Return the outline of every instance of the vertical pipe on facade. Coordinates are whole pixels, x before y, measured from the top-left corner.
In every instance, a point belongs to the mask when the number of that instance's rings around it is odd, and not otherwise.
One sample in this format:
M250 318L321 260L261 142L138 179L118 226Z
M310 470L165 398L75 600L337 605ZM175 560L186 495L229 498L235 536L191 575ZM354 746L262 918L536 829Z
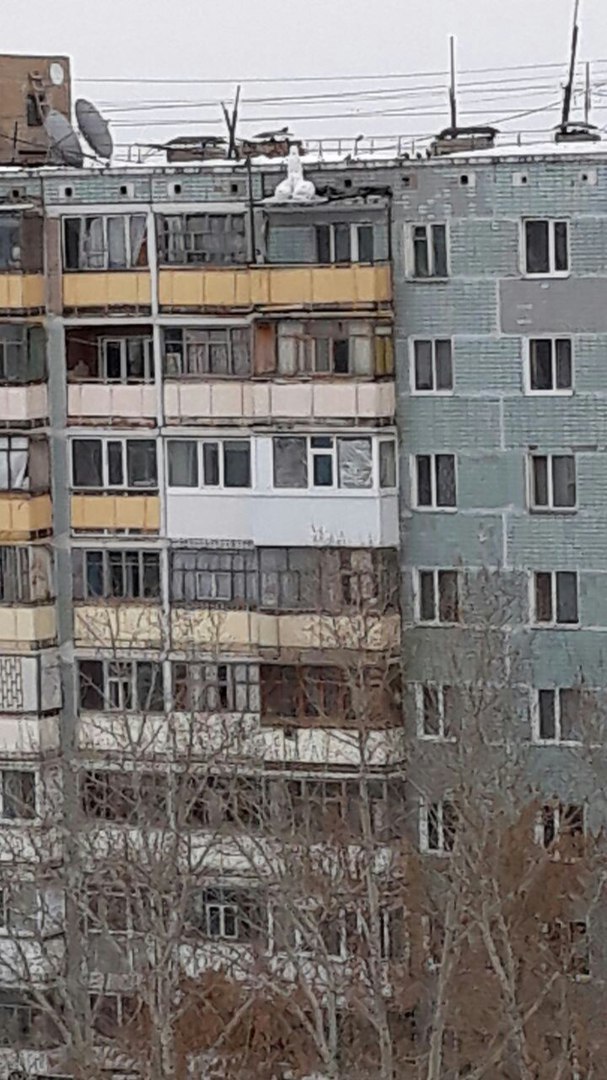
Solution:
M68 997L78 1020L83 1018L86 1006L81 983L80 915L76 898L80 893L79 831L81 824L77 766L78 736L77 685L74 652L71 547L71 510L69 458L67 384L63 316L53 309L53 297L62 296L60 241L60 218L57 229L50 228L57 220L47 218L43 191L42 204L45 224L44 235L44 267L46 292L47 372L53 527L54 582L56 623L62 695L59 737L62 776L61 807L65 894L65 933Z
M162 344L159 317L159 286L158 249L154 211L151 206L147 213L148 255L150 279L154 374L154 382L156 399L157 455L157 476L160 511L161 575L161 597L162 647L164 671L165 707L170 708L169 692L170 680L166 657L170 644L169 558L167 532L167 509L164 440L164 385L162 365Z

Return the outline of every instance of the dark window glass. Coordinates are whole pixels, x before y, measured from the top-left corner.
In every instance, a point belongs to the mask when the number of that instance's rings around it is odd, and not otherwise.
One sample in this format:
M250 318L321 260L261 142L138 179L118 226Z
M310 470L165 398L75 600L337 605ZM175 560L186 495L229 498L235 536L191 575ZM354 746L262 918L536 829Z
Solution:
M90 710L102 710L104 706L103 673L103 665L101 661L91 660L80 660L78 665L79 669L79 692L80 708Z
M123 443L116 441L108 441L107 446L108 472L108 482L110 486L124 486L123 458Z
M453 455L438 454L436 456L437 476L436 480L437 488L437 506L442 507L455 507L456 503L456 493L455 460Z
M335 263L347 263L351 262L351 240L350 225L346 223L339 223L334 226L335 258Z
M220 481L219 472L219 448L217 443L205 442L203 445L203 459L204 481L204 486L218 486Z
M436 389L439 391L453 389L452 352L451 341L447 340L437 340L435 344L436 356Z
M327 225L320 225L316 227L317 257L318 263L325 264L331 264L330 227Z
M567 338L557 339L555 343L556 357L556 389L570 389L572 386L572 355L571 340Z
M433 257L434 265L434 276L443 277L447 277L447 258L446 235L446 227L443 225L432 225L432 232Z
M545 572L539 572L535 574L535 616L537 622L551 622L553 617L552 602L552 574Z
M438 571L439 598L439 618L441 622L455 622L459 620L458 576L456 571Z
M102 445L100 440L76 439L72 443L73 479L74 487L94 487L98 488L103 486L102 461Z
M415 389L419 391L430 391L434 389L433 358L432 342L428 340L415 342L414 347L415 371Z
M313 454L313 483L315 487L332 486L333 482L333 464L332 457L327 454Z
M561 221L554 222L554 234L555 270L558 272L563 272L568 270L568 241L567 237L568 229L567 222Z
M552 342L548 340L537 339L530 342L530 385L533 390L548 391L553 389L552 356Z
M156 444L154 440L140 439L127 442L127 458L128 486L133 487L155 487L157 479Z
M362 263L374 263L374 233L373 226L369 225L358 225L358 260Z
M416 460L417 468L417 504L420 506L432 506L432 458L428 455L418 455Z
M544 456L537 456L533 458L533 504L538 507L547 507L549 504L548 491L548 459Z
M552 740L556 738L555 703L555 690L538 690L538 697L539 725L539 738L547 740Z
M251 486L250 463L250 442L246 440L226 440L223 445L224 457L224 488L246 488Z
M434 621L436 614L435 587L435 576L433 571L420 571L420 617L422 621Z
M100 598L104 596L103 551L88 551L84 553L85 561L86 585L86 592L88 597Z
M438 691L436 687L423 686L423 731L425 735L436 736L440 735L440 719L439 712Z
M428 255L428 243L426 226L416 226L413 231L414 265L414 276L424 278L430 276L430 267Z
M526 250L526 272L531 273L549 273L550 269L549 252L549 223L545 221L526 221L525 226Z
M576 499L576 487L575 458L571 455L556 455L552 457L553 479L553 506L558 507L568 508L575 507Z
M557 622L564 624L574 624L578 622L577 572L557 572L556 577L557 605Z

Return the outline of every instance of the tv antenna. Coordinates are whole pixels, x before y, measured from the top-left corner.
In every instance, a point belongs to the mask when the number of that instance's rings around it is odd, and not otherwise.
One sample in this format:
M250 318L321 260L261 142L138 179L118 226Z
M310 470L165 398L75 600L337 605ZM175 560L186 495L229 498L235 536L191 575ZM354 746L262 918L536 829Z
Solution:
M555 142L600 141L600 134L596 126L589 123L590 99L590 68L586 63L586 71L584 105L584 121L571 121L570 117L574 86L576 62L579 34L579 16L580 0L575 0L570 51L568 78L564 88L561 122L557 128L555 138Z
M451 127L454 131L457 127L457 109L456 86L455 44L455 38L452 34L449 40L450 62L450 81L449 92L450 114Z

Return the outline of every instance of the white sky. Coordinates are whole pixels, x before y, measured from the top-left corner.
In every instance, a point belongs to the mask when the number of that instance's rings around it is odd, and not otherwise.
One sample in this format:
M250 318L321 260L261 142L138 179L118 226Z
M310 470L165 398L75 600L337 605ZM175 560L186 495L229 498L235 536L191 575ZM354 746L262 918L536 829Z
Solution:
M456 35L460 81L475 78L481 85L486 76L465 76L465 69L562 62L561 70L504 73L511 78L521 74L538 88L500 98L498 110L483 101L475 105L479 113L466 119L470 123L493 119L504 112L544 105L559 95L559 82L566 69L573 0L28 0L1 0L3 52L69 53L77 90L108 110L151 101L149 112L112 114L114 121L171 119L175 127L112 128L117 142L164 138L204 130L222 133L220 125L185 124L178 121L219 120L218 108L158 110L156 101L202 102L230 94L230 86L95 84L81 81L101 76L224 79L373 74L382 75L445 70L450 32ZM294 134L308 135L367 134L434 131L448 123L445 95L391 98L387 102L362 100L302 105L245 104L247 97L318 93L324 90L419 89L425 82L416 79L384 80L369 82L244 85L242 113L255 118L248 131L289 124ZM604 0L581 0L580 59L605 60L593 68L593 81L607 81L607 23ZM293 114L353 111L356 105L365 110L424 107L440 115L421 118L409 115L297 120ZM594 99L606 108L592 115L596 123L607 124L607 97Z

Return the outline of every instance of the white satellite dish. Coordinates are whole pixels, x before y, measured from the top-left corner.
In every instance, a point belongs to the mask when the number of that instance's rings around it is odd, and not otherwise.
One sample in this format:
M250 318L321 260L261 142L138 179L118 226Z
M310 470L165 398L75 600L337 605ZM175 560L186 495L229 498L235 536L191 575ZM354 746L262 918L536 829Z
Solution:
M63 85L65 79L65 75L63 67L59 62L52 62L49 69L49 75L52 84L57 87Z
M55 110L50 109L44 117L43 124L50 143L53 161L79 168L83 167L83 153L78 139L67 118Z
M98 157L109 160L113 152L113 142L108 123L95 106L89 101L85 99L78 99L75 104L75 112L79 130L86 141Z

